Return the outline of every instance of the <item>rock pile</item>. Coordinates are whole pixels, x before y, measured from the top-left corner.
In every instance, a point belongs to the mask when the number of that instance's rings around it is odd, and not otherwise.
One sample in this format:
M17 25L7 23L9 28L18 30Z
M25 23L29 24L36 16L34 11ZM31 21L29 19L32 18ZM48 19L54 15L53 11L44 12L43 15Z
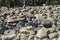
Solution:
M55 6L49 5L51 6L46 6L42 5L44 6L34 6L36 7L32 6L26 6L25 8L21 7L16 8L18 7L13 8L1 7L0 10L0 40L60 40L60 6L58 5L53 5Z

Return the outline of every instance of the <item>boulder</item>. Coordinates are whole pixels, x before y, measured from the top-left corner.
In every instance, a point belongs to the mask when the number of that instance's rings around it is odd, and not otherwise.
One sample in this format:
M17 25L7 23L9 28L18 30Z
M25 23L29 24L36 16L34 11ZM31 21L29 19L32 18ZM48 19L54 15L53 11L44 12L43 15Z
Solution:
M48 30L47 29L43 27L42 29L41 27L40 31L39 29L36 35L36 37L41 38L46 37L47 36L47 32Z
M35 35L34 37L34 35L30 35L28 38L28 40L34 40Z
M45 22L44 20L43 26L47 28L51 28L53 24L50 20L46 20Z
M47 29L51 32L49 33L53 33L55 30L56 32L55 28L49 28Z
M28 30L25 28L21 28L20 31L20 33L25 32Z
M28 30L30 30L35 29L31 26L27 26L26 29Z
M4 39L11 39L15 37L16 35L14 30L8 30L3 33L5 34L1 36L3 40Z
M53 38L52 40L57 40L57 38Z
M33 15L35 16L37 20L43 19L42 16L42 14L37 14Z
M49 34L49 38L54 38L58 36L58 34L56 32L54 33Z

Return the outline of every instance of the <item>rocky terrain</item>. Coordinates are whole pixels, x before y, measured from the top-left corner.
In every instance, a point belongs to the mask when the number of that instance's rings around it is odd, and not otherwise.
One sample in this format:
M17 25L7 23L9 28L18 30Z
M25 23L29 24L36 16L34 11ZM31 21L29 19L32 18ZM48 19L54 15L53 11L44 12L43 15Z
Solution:
M5 7L1 7L0 10L0 40L60 40L60 6L58 5L51 6L53 5L48 6L42 5L44 6L31 6L17 7L11 8Z

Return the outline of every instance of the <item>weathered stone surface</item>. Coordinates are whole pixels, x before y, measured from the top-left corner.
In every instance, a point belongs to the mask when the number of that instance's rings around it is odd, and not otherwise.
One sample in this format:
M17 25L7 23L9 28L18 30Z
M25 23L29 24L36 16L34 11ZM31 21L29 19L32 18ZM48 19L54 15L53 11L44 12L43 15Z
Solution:
M56 28L48 28L48 29L50 32L51 33L57 30L54 29Z
M28 38L28 40L34 40L35 35L34 37L34 35L30 35Z
M51 33L50 35L49 33L49 38L53 38L58 37L58 34L56 33Z
M25 28L21 28L20 30L21 34L22 32L26 32L28 30Z
M35 29L31 26L27 26L26 29L28 30L30 30Z
M4 32L4 35L0 36L4 39L8 39L6 38L10 39L15 37L16 35L14 30L8 30Z
M46 20L43 24L44 27L48 28L52 27L53 23L49 20Z
M35 14L35 16L37 20L42 19L42 15L40 14Z
M37 32L36 37L41 38L46 37L47 36L47 32L48 30L47 29L43 27L43 29L42 27L39 31L38 29L38 34Z

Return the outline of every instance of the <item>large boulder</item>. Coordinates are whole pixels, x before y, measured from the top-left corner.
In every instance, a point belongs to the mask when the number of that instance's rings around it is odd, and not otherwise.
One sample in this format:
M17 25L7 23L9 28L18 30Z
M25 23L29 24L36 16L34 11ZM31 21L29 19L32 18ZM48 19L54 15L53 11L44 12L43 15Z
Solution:
M49 33L52 33L56 31L55 28L49 28L47 29L51 32Z

